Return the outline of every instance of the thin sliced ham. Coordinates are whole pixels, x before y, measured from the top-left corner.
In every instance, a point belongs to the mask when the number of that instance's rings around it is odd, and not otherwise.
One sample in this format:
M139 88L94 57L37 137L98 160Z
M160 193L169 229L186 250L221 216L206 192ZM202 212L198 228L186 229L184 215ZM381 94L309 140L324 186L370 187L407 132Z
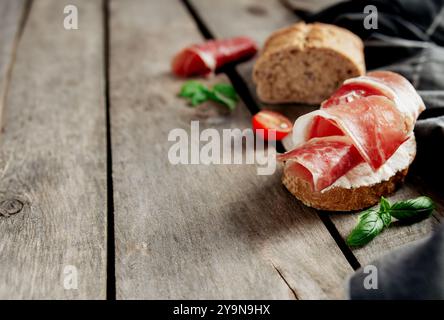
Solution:
M295 123L293 130L293 139L296 149L281 156L277 159L288 161L292 168L292 172L311 183L314 190L320 190L332 184L358 164L365 161L375 171L385 164L401 145L413 135L413 128L418 116L424 109L424 104L412 85L400 75L390 72L378 71L369 73L365 76L347 80L341 88L322 104L321 109L299 117ZM331 144L335 141L334 148L325 148L322 143ZM308 158L307 154L313 155Z
M208 41L204 43L193 45L182 50L173 58L172 67L173 72L178 76L185 77L200 75L207 75L226 64L249 58L255 55L257 51L257 47L254 41L246 37L236 37L234 38Z
M341 104L318 110L300 117L296 122L294 126L294 136L298 141L297 145L314 138L319 138L334 135L343 135L348 136L365 161L369 163L375 171L386 162L403 142L407 140L410 134L409 130L404 124L404 117L397 109L393 102L385 97L381 96L370 96L354 100L347 104Z
M329 186L345 173L364 161L354 146L351 140L343 136L333 136L324 138L316 138L312 139L298 148L278 156L279 161L288 161L292 172L301 179L308 181L314 190L319 191Z
M405 115L409 125L409 129L413 130L414 125L420 113L425 110L425 105L421 98L411 83L407 79L396 73L388 71L372 71L363 76L346 80L343 85L362 85L374 88L374 90L380 91L381 95L385 96L393 101L400 112Z
M345 84L338 89L330 98L326 100L321 104L321 108L327 108L335 105L342 104L346 104L358 99L374 95L381 96L385 96L390 99L394 98L392 95L384 92L377 88L376 88L369 84L365 83L351 83Z

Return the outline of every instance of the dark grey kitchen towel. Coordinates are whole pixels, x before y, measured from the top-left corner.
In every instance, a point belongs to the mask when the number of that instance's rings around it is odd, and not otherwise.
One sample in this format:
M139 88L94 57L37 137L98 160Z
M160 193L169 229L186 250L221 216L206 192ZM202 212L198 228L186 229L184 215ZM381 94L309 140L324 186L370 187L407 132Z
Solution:
M390 70L400 73L410 80L424 100L426 107L416 124L415 131L418 147L417 156L410 170L435 187L437 191L443 190L442 185L444 176L444 0L378 0L362 1L357 0L342 2L316 13L309 13L296 10L296 14L309 23L316 21L335 24L349 29L364 39L367 70L380 69ZM378 289L365 289L365 278L370 275L370 270L361 269L349 279L349 295L351 299L444 299L444 225L429 238L391 252L386 256L373 263L377 271ZM366 15L363 8L368 5L374 5L378 11L378 29L366 29L363 22Z
M349 298L355 299L444 299L444 225L440 225L442 226L430 237L397 249L391 252L382 258L356 272L349 280Z

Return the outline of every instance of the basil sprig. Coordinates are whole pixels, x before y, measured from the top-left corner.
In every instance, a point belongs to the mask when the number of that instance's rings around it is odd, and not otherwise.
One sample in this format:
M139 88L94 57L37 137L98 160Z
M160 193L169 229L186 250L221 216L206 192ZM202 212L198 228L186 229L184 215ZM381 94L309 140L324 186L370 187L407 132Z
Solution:
M210 89L202 83L194 80L191 80L184 83L178 96L189 99L191 106L196 106L200 104L209 100L213 101L228 107L230 111L234 110L239 99L237 94L233 86L229 84L223 83L217 83Z
M348 237L347 240L348 245L353 246L360 246L364 245L369 242L379 234L383 230L384 226L384 222L379 213L379 212L373 210L363 211L359 217L358 223Z
M374 210L370 209L365 211L360 214L357 225L355 227L347 238L347 244L351 246L363 246L372 240L386 228L390 225L393 217L401 221L408 222L416 222L429 217L435 208L435 203L428 197L423 196L416 198L403 201L399 201L391 205L388 200L381 196L379 210Z
M390 211L391 207L389 202L388 201L388 200L383 197L381 197L379 210L378 214L381 219L382 219L384 227L389 227L389 226L391 223L391 216L392 218Z
M406 221L409 220L421 220L426 218L430 216L435 208L435 203L429 198L424 196L412 199L395 203L391 206L390 211L391 215L397 219Z

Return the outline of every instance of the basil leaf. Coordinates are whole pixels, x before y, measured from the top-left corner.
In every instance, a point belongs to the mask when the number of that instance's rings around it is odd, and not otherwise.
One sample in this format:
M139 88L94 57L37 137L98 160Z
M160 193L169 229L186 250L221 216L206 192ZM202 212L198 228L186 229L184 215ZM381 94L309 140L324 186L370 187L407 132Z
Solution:
M223 95L228 98L235 101L236 102L238 101L238 97L236 92L233 86L229 84L223 83L217 83L219 84L215 84L212 89L214 93L218 93Z
M182 85L182 87L179 96L184 97L191 98L196 94L200 95L209 90L201 83L197 81L191 80L186 82Z
M224 83L218 83L213 86L210 96L210 99L214 101L222 104L226 106L232 111L235 109L238 99L237 93L232 85Z
M187 98L189 98L192 106L196 106L208 100L209 98L210 92L208 88L200 82L191 80L192 81L188 81L183 85L179 94L179 96Z
M381 196L379 214L380 216L383 221L385 227L388 227L391 223L391 219L390 210L391 206L389 202L386 198L382 197Z
M382 219L384 226L385 227L389 227L391 223L392 217L389 211L385 211L383 212L379 212L380 218Z
M351 246L361 246L366 244L379 234L384 228L389 226L393 217L403 221L412 221L412 222L426 218L430 216L435 208L434 202L428 197L424 196L404 201L399 201L391 205L388 200L381 196L379 211L371 210L364 211L359 217L358 223L347 238L347 244Z
M215 84L211 90L206 87L205 85L198 81L191 80L184 83L178 96L190 99L191 105L196 106L208 100L211 100L226 106L230 109L230 111L234 110L239 99L235 90L233 86L225 83L221 83Z
M237 102L234 100L216 91L212 91L209 96L210 99L226 106L232 111L235 109Z
M391 206L390 211L391 215L399 220L406 221L410 220L415 221L424 219L430 216L435 208L435 204L430 198L425 196L422 196L417 198L404 201L400 201L395 203Z
M202 91L198 91L200 92L196 92L191 98L191 104L192 106L196 106L208 100L209 98L208 94Z
M390 204L386 198L382 197L381 196L380 205L380 211L382 212L386 212L391 209L389 208L391 207Z
M362 213L359 217L358 223L347 238L347 244L351 246L361 246L366 244L369 242L379 234L380 234L384 227L384 221L378 212L373 210L367 210Z

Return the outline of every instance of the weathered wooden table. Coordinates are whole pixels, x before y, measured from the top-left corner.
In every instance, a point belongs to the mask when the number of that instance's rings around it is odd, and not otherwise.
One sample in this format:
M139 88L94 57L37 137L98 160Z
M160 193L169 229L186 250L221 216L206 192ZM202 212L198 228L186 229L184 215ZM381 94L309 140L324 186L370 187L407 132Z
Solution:
M190 43L202 41L206 37L227 37L241 34L251 36L261 44L271 31L296 21L296 16L280 1L228 0L221 1L87 0L0 0L0 96L2 115L0 152L0 298L85 298L100 299L217 298L284 299L345 298L345 279L356 269L394 248L426 236L443 218L442 196L434 195L439 207L432 218L410 226L392 227L364 248L350 250L343 240L356 222L357 214L330 214L305 207L283 188L279 175L257 176L255 165L173 165L168 162L168 134L173 127L189 130L191 120L199 120L201 128L249 128L251 112L257 108L272 107L294 119L313 108L301 106L265 106L256 100L251 80L251 61L237 66L209 81L232 81L244 100L231 115L209 105L191 109L176 95L184 81L170 75L170 60L173 54ZM427 190L420 178L411 175L405 186L393 198L412 197ZM79 30L66 30L63 25L65 7L69 3L78 7Z

